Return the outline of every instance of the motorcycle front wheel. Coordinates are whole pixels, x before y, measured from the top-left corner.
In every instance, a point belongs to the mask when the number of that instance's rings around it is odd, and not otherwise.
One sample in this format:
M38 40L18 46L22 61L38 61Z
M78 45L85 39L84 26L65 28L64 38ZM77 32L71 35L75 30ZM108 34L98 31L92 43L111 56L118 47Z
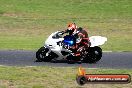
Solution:
M36 55L37 61L43 61L47 62L51 61L51 57L50 59L48 55L47 57L46 54L49 50L48 48L42 47L36 52Z

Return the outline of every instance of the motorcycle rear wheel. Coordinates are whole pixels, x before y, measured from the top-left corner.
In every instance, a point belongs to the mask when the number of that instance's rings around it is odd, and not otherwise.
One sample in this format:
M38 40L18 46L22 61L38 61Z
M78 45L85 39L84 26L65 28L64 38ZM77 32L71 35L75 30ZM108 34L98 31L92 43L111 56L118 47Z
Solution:
M96 46L97 47L89 47L88 54L87 54L85 59L84 57L84 62L91 63L95 63L99 61L101 59L102 55L102 49L100 47Z

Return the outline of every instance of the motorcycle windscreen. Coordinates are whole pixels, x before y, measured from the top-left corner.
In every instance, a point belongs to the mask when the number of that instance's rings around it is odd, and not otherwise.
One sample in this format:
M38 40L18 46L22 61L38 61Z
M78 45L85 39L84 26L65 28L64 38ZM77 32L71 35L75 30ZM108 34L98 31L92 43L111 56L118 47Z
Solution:
M67 35L64 37L64 41L63 41L65 45L72 46L74 46L76 43L76 38L73 36Z

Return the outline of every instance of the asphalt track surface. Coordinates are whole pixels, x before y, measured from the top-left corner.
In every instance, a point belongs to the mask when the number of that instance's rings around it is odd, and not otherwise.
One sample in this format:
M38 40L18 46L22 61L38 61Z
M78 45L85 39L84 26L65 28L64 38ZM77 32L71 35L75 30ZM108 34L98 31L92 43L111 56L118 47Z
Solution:
M44 66L61 67L76 67L81 65L81 66L89 68L107 68L114 69L112 68L116 69L114 68L123 69L132 69L132 52L103 52L103 54L102 59L98 62L94 64L83 63L79 64L77 63L73 64L69 64L65 62L67 61L59 61L58 63L44 62L36 62L35 53L36 53L35 51L31 51L17 50L0 50L0 65L13 66Z

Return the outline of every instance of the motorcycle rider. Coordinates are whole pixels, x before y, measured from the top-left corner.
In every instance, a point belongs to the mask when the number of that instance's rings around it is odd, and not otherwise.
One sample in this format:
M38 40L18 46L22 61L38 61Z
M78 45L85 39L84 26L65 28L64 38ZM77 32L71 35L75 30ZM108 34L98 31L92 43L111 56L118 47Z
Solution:
M70 23L69 25L68 23L68 28L63 32L68 33L70 34L68 35L74 35L76 39L76 45L73 47L76 51L75 56L81 56L82 52L87 48L91 45L90 44L88 34L83 28L79 27L76 27L78 26L74 23Z

